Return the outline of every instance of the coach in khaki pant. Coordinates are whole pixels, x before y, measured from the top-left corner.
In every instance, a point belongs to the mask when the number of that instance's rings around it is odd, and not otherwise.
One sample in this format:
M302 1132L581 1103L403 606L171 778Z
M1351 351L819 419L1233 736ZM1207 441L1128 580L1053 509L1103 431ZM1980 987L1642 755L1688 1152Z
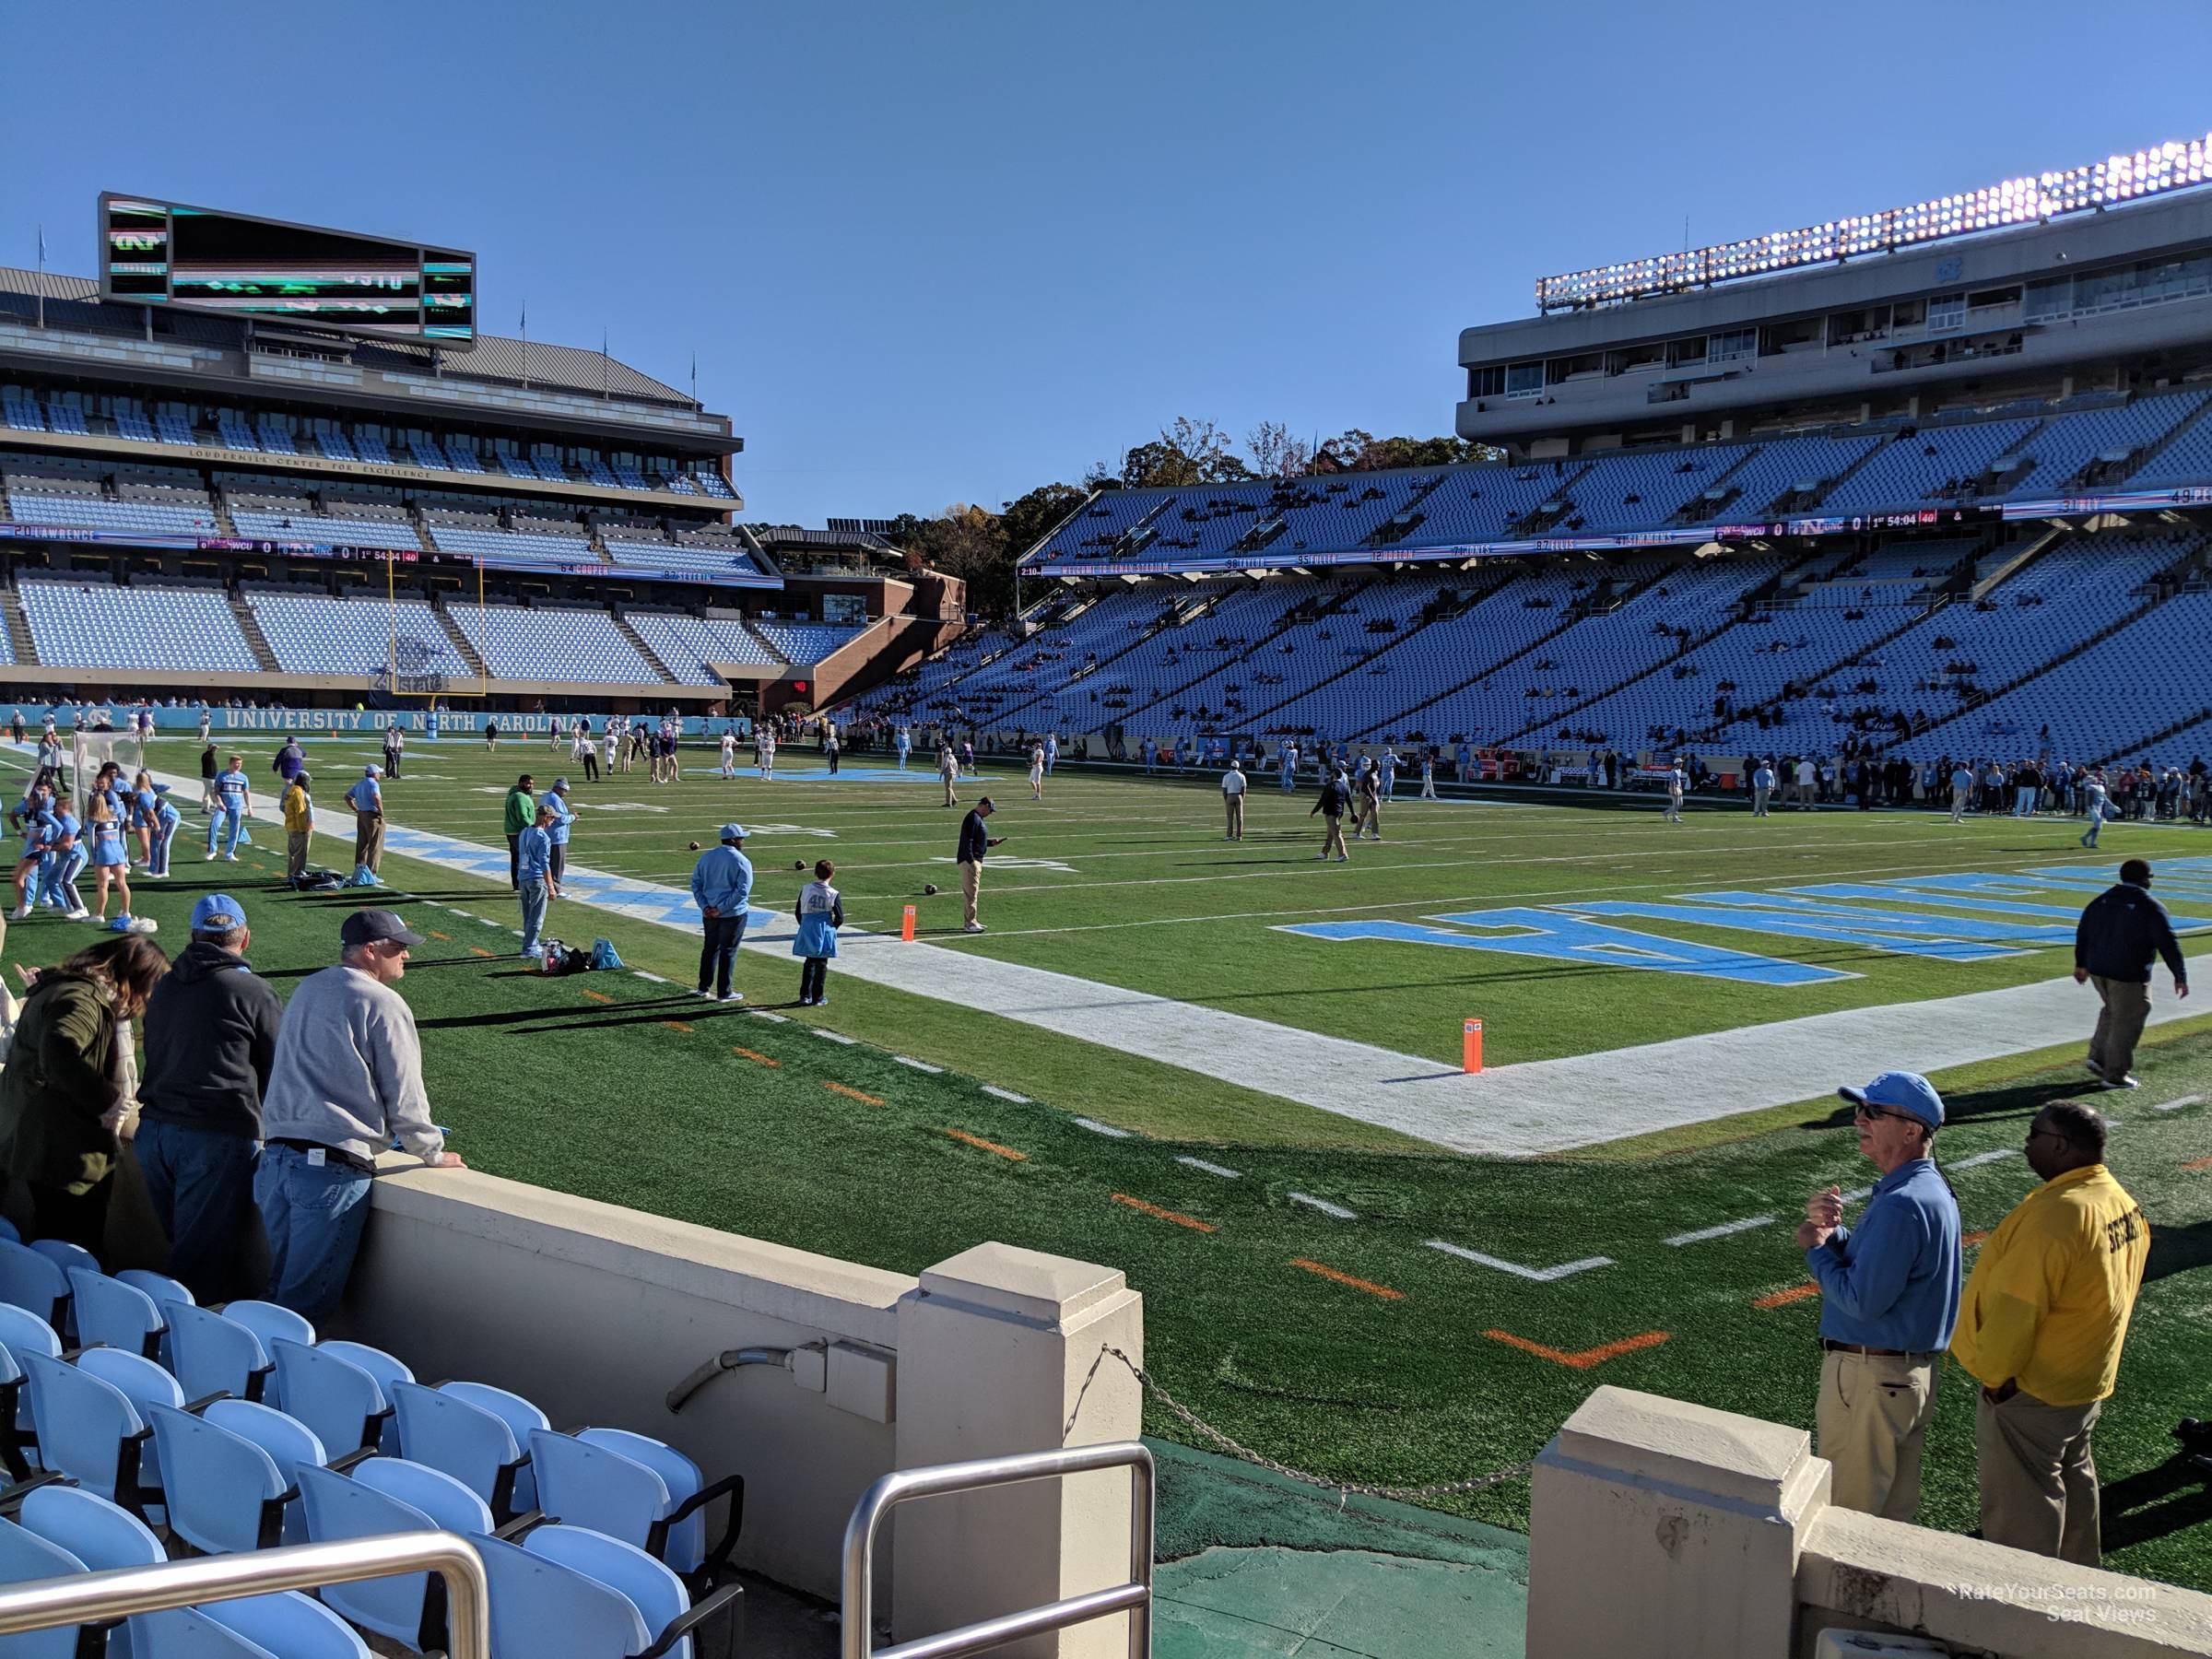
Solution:
M979 933L984 930L978 914L982 864L989 849L1002 844L1004 838L988 838L984 822L994 810L994 802L987 795L982 797L962 821L956 856L961 878L963 903L963 932Z
M1888 1071L1862 1088L1838 1090L1853 1106L1858 1147L1881 1172L1856 1228L1843 1226L1841 1191L1833 1186L1813 1197L1796 1237L1824 1297L1819 1338L1824 1353L1816 1418L1818 1453L1832 1465L1831 1497L1836 1505L1909 1523L1918 1511L1923 1438L1933 1414L1941 1355L1950 1343L1960 1302L1960 1224L1956 1198L1932 1159L1933 1137L1944 1121L1944 1105L1936 1088L1918 1074Z
M1990 1541L2091 1567L2100 1565L2100 1501L2090 1439L2104 1399L2113 1392L2121 1352L2149 1253L2149 1230L2141 1210L2104 1167L2105 1121L2084 1104L2060 1100L2038 1113L2027 1140L2026 1158L2042 1183L2016 1206L1984 1245L1969 1285L1951 1353L1982 1384L1975 1426L1983 1535Z
M1243 837L1247 781L1241 771L1241 761L1232 759L1221 781L1225 805L1227 828L1224 840L1241 841Z

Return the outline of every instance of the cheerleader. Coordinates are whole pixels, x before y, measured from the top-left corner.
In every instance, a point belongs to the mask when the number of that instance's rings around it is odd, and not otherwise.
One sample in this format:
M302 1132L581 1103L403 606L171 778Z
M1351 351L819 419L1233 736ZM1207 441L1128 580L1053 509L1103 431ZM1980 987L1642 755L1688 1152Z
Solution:
M148 772L141 770L135 776L133 799L146 852L146 877L165 880L171 874L170 865L171 847L182 822L180 810L167 798L167 786L154 784Z
M837 955L836 932L844 921L841 895L829 884L836 870L831 861L824 858L814 865L815 879L801 888L794 910L797 924L792 953L804 959L799 1000L800 1006L827 1006L826 982L828 960Z
M96 792L88 801L90 861L95 873L95 902L92 919L104 926L107 923L106 912L111 886L115 889L122 908L114 925L114 932L137 932L132 914L132 898L127 877L128 862L124 822L110 794Z

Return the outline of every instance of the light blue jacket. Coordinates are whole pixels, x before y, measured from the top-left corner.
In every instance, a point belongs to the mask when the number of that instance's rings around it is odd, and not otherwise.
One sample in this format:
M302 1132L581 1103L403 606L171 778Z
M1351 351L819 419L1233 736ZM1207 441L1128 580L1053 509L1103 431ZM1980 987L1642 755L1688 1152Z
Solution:
M749 860L735 846L724 843L706 852L696 864L690 886L694 897L703 910L711 906L722 916L742 914L747 910L755 873Z

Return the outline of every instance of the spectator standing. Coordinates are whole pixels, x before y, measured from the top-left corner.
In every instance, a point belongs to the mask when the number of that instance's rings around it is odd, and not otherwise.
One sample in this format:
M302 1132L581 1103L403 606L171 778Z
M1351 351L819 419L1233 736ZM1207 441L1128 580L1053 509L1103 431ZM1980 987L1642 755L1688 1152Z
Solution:
M582 762L585 782L597 781L600 775L599 758L599 745L587 722L580 722L577 730L573 755Z
M742 825L735 822L722 826L719 845L704 853L694 867L690 889L702 912L704 932L696 994L702 997L712 995L724 1002L743 1001L743 994L732 988L734 962L744 935L754 879L753 866L742 850L747 832Z
M958 804L954 791L958 771L958 760L948 740L940 747L938 757L938 770L943 787L944 798L942 805L947 808Z
M1952 1355L1982 1385L1975 1423L1983 1537L1991 1542L2092 1567L2100 1565L2100 1499L2090 1439L2103 1402L2114 1390L2122 1349L2150 1250L2150 1232L2142 1211L2103 1164L2106 1125L2100 1114L2079 1103L2059 1100L2038 1113L2027 1141L2026 1158L2042 1183L2016 1206L1983 1246L1967 1288Z
M510 848L511 889L519 890L518 847L520 835L535 822L536 805L534 791L534 777L526 772L520 775L516 782L506 794L503 806L503 831Z
M1004 838L989 838L984 824L995 808L991 796L983 795L962 821L955 854L961 879L963 900L963 931L971 934L985 931L979 918L980 889L984 860L990 848L1002 844Z
M1349 791L1340 771L1327 771L1324 765L1324 780L1314 806L1309 810L1309 818L1319 813L1324 819L1324 845L1315 858L1322 860L1349 861L1342 831L1342 818L1347 806Z
M1770 804L1775 782L1775 774L1770 765L1762 760L1753 772L1751 779L1753 793L1753 817L1765 818L1770 816Z
M554 866L555 847L549 832L555 820L554 796L550 793L535 806L534 823L518 837L518 887L524 938L522 956L529 960L542 960L544 954L540 940L549 901L559 898L559 872Z
M411 1010L396 990L412 947L424 941L392 911L362 908L347 915L340 929L340 962L303 979L282 1012L262 1114L265 1143L253 1181L253 1197L269 1241L272 1275L267 1298L319 1324L335 1312L348 1278L366 1220L374 1159L395 1141L430 1168L465 1168L432 1122L421 1076L419 1038Z
M286 742L281 746L273 760L272 769L282 784L288 784L298 772L306 767L305 752L296 739L288 736Z
M538 803L539 808L551 811L551 821L547 827L551 843L550 874L556 889L565 877L565 860L575 814L568 799L570 782L565 777L558 778Z
M310 788L312 775L303 771L294 775L280 802L287 839L287 879L296 885L304 877L308 865L314 824L313 808Z
M1382 839L1380 828L1380 815L1382 800L1382 769L1376 765L1364 765L1354 786L1355 829L1352 840L1367 836L1379 842Z
M135 1143L152 1208L170 1246L168 1270L206 1303L241 1295L239 1253L252 1206L253 1172L261 1137L261 1102L269 1082L280 1018L279 998L244 959L252 939L243 907L229 895L209 894L197 900L191 914L191 939L147 1001L144 1023L147 1060L137 1096L144 1112Z
M2087 818L2087 828L2078 843L2086 849L2097 849L2109 805L2109 795L2101 766L2095 766L2090 769L2082 788Z
M2074 973L2075 982L2093 984L2102 1006L2085 1063L2102 1088L2118 1089L2139 1087L2129 1068L2150 1008L2149 984L2154 959L2162 959L2171 973L2176 998L2188 997L2187 968L2167 912L2148 893L2153 872L2146 860L2129 859L2119 867L2119 882L2089 902L2077 924Z
M385 727L382 734L383 768L387 777L395 781L400 778L404 754L404 731L395 718L393 723Z
M841 755L841 743L835 722L827 722L825 727L823 747L827 761L827 769L830 775L837 775L840 770Z
M830 884L835 873L833 862L822 858L814 866L814 880L802 888L794 905L795 932L792 952L803 959L799 1004L803 1006L827 1006L826 980L828 961L837 955L836 934L844 923L841 894Z
M1796 1236L1823 1299L1819 1335L1824 1355L1816 1414L1818 1453L1833 1465L1832 1497L1837 1505L1910 1523L1918 1509L1923 1441L1934 1410L1941 1356L1951 1341L1960 1303L1960 1227L1957 1200L1932 1159L1933 1140L1945 1117L1942 1098L1923 1076L1888 1071L1862 1088L1843 1088L1838 1093L1853 1104L1858 1148L1881 1171L1857 1228L1843 1227L1841 1194L1833 1186L1813 1196Z
M1418 799L1434 800L1439 798L1435 786L1435 756L1433 751L1424 747L1420 757L1419 772L1421 786ZM1596 767L1594 757L1591 763L1594 782Z
M1221 788L1224 795L1227 823L1226 841L1241 841L1243 837L1247 781L1241 770L1241 761L1232 759L1222 778Z
M38 1237L62 1239L100 1254L130 1105L131 1026L170 966L161 950L141 935L125 935L93 945L41 974L18 1011L6 1066L0 1074L0 1165L29 1187Z
M384 818L380 782L381 769L372 763L364 767L363 775L348 789L346 798L356 813L357 825L356 866L353 885L378 886L384 830Z

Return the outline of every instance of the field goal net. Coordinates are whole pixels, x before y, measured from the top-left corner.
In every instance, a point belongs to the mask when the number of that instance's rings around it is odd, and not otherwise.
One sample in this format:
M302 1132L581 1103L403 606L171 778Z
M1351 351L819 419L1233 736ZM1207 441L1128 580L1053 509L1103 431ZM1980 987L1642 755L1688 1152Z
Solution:
M433 645L423 640L401 636L395 629L391 643L389 663L376 675L377 690L396 697L436 698L447 692L446 677L440 665L441 656Z
M373 676L376 691L394 699L417 699L434 704L460 698L483 698L488 694L488 671L482 667L487 635L483 569L477 567L474 601L458 594L429 601L415 594L402 594L397 586L397 556L386 560L388 635L388 656Z
M144 748L136 734L131 731L77 731L74 734L71 753L72 778L88 783L107 762L112 761L133 774L145 765Z

